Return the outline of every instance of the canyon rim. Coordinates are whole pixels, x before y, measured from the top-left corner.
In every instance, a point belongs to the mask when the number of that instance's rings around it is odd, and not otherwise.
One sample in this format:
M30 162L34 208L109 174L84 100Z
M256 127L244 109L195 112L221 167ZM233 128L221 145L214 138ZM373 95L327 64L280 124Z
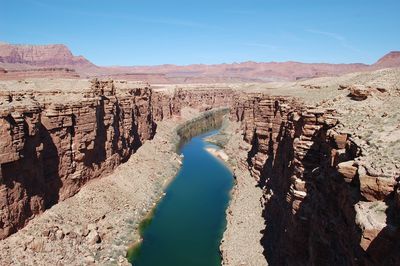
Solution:
M305 3L303 7L288 0L288 5L301 9L303 14L286 9L279 3L214 4L209 1L184 7L174 0L168 5L122 1L118 4L83 4L78 10L75 2L39 0L22 3L4 3L7 12L0 22L6 26L5 37L14 43L0 42L0 265L230 265L400 265L400 55L395 27L400 25L392 13L400 5L395 1L371 2L360 7L359 21L354 19L354 3ZM340 12L341 21L332 19L330 10ZM19 22L12 16L18 9L24 15ZM276 37L273 41L263 36L261 28ZM361 29L357 23L366 23L375 23ZM103 29L102 34L95 34L92 28ZM278 24L278 18L294 18ZM38 21L39 16L55 23ZM368 36L376 36L386 41L373 40ZM70 17L68 26L62 20Z

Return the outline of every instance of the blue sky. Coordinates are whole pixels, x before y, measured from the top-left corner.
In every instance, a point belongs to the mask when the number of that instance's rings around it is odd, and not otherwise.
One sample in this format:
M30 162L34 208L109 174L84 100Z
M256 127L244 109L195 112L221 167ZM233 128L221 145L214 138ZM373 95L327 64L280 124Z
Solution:
M348 63L352 62L373 63L380 57L391 50L400 50L400 0L224 0L158 0L19 0L0 0L0 40L11 43L28 44L39 44L62 43L70 47L74 54L84 56L98 65L151 65L160 64L227 63L247 61L267 62L272 61L286 61Z

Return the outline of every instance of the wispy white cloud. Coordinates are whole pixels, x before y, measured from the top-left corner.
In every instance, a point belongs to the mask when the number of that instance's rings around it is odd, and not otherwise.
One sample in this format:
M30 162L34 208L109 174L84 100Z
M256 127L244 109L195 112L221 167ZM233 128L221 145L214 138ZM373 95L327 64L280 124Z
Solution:
M343 36L339 34L331 32L326 31L322 31L313 29L307 29L304 31L311 33L320 35L325 36L332 39L338 41L341 46L354 52L356 52L360 53L361 51L355 47L349 44L348 40Z
M174 26L194 28L216 30L222 30L222 28L212 25L201 23L195 21L185 20L173 18L157 18L143 17L134 15L118 14L108 13L92 12L88 12L76 9L68 9L64 8L60 9L56 5L52 5L44 3L39 0L29 0L27 1L35 5L49 9L57 10L73 15L93 17L101 18L106 19L123 20L144 23L164 25L170 25Z
M134 21L146 23L158 24L165 25L169 25L185 27L194 28L209 29L222 30L222 28L216 26L203 23L199 23L194 21L175 19L176 18L158 18L156 19L152 18L148 18L133 16L131 17L126 17L126 19L134 20Z

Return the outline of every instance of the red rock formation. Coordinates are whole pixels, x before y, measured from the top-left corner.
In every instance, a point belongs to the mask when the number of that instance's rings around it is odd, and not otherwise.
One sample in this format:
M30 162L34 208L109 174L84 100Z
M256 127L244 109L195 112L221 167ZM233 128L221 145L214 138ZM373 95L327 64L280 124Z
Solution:
M351 99L359 101L367 99L371 94L371 89L367 88L366 86L358 85L354 85L349 88L350 94L349 92L349 97L351 97Z
M0 207L1 211L0 222L0 239L4 238L22 227L33 217L56 203L74 195L88 181L110 172L117 166L128 159L131 154L145 141L152 138L156 131L156 122L179 115L182 106L190 106L205 110L231 104L231 91L198 91L194 92L179 90L171 95L160 92L155 92L147 86L117 90L113 81L103 81L93 80L90 89L78 93L79 97L69 102L65 101L57 102L37 100L34 96L51 96L56 93L58 98L64 97L60 91L30 92L23 91L1 92L0 97L0 131L1 137L0 144Z
M0 193L0 238L4 238L25 225L27 221L54 204L73 195L88 181L109 172L126 159L146 140L152 138L155 133L155 120L159 120L179 114L179 106L172 106L167 98L164 102L152 101L152 90L146 87L129 89L116 93L113 81L103 82L95 80L92 84L91 89L84 93L84 98L73 102L62 103L39 102L30 94L14 92L1 94L2 103L0 113L1 136L0 155L1 172ZM153 116L153 103L159 105L158 115Z
M400 51L393 51L380 58L373 66L381 68L398 67L400 64Z
M351 140L348 135L336 132L333 127L339 122L334 110L322 110L303 106L291 98L256 95L237 95L231 114L234 120L242 121L244 140L251 145L248 155L248 164L253 175L258 179L260 187L265 191L265 211L266 227L263 241L265 249L265 255L270 265L349 265L385 263L392 265L400 263L400 257L394 248L399 246L398 222L392 217L396 217L395 202L392 197L397 183L394 176L374 175L365 170L363 161L359 159L360 149ZM382 207L362 207L371 204Z
M43 67L68 66L84 66L89 67L94 65L82 56L73 56L70 50L66 46L61 44L49 45L20 45L0 44L0 63L19 64L26 64L34 66Z
M153 92L152 99L152 111L155 121L160 121L166 118L170 118L174 115L179 115L181 110L181 104L175 92L175 94L171 96L160 92Z

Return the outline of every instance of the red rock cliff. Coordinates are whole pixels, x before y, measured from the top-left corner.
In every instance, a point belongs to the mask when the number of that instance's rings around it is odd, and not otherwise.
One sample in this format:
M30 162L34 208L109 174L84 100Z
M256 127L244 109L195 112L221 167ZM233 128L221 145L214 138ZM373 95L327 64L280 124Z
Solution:
M32 218L58 202L75 194L88 181L110 172L117 166L128 159L131 154L145 141L152 138L156 132L156 122L180 114L181 107L186 106L207 110L231 104L231 90L213 91L202 90L193 92L179 89L170 94L152 90L145 84L130 88L126 82L121 82L118 89L114 81L103 81L93 80L89 88L76 91L63 92L57 89L40 91L20 91L2 92L0 102L0 163L1 167L0 178L0 239L4 238L22 227Z
M146 87L126 89L117 93L113 82L94 81L89 89L81 94L82 98L69 102L60 103L48 101L42 102L35 99L32 92L12 92L2 93L2 102L0 116L0 162L1 166L0 179L0 239L9 235L25 225L28 220L56 203L73 195L88 181L109 172L126 159L146 140L154 137L156 126L155 121L179 114L179 109L173 108L169 98L162 98L163 102L158 102L160 97L157 93L153 98L152 90ZM43 92L44 96L51 95L58 92ZM155 104L160 109L153 115ZM57 98L69 97L61 95Z
M305 107L300 103L284 97L272 97L260 94L256 95L237 96L231 112L232 119L242 122L244 140L250 144L247 163L250 170L259 181L259 185L264 191L264 216L266 223L263 241L266 257L270 265L370 265L380 263L395 265L400 263L400 257L397 252L399 245L399 224L395 220L398 206L395 200L396 176L372 173L360 158L360 150L351 140L350 136L335 131L335 125L339 122L334 110L320 110L310 107Z

